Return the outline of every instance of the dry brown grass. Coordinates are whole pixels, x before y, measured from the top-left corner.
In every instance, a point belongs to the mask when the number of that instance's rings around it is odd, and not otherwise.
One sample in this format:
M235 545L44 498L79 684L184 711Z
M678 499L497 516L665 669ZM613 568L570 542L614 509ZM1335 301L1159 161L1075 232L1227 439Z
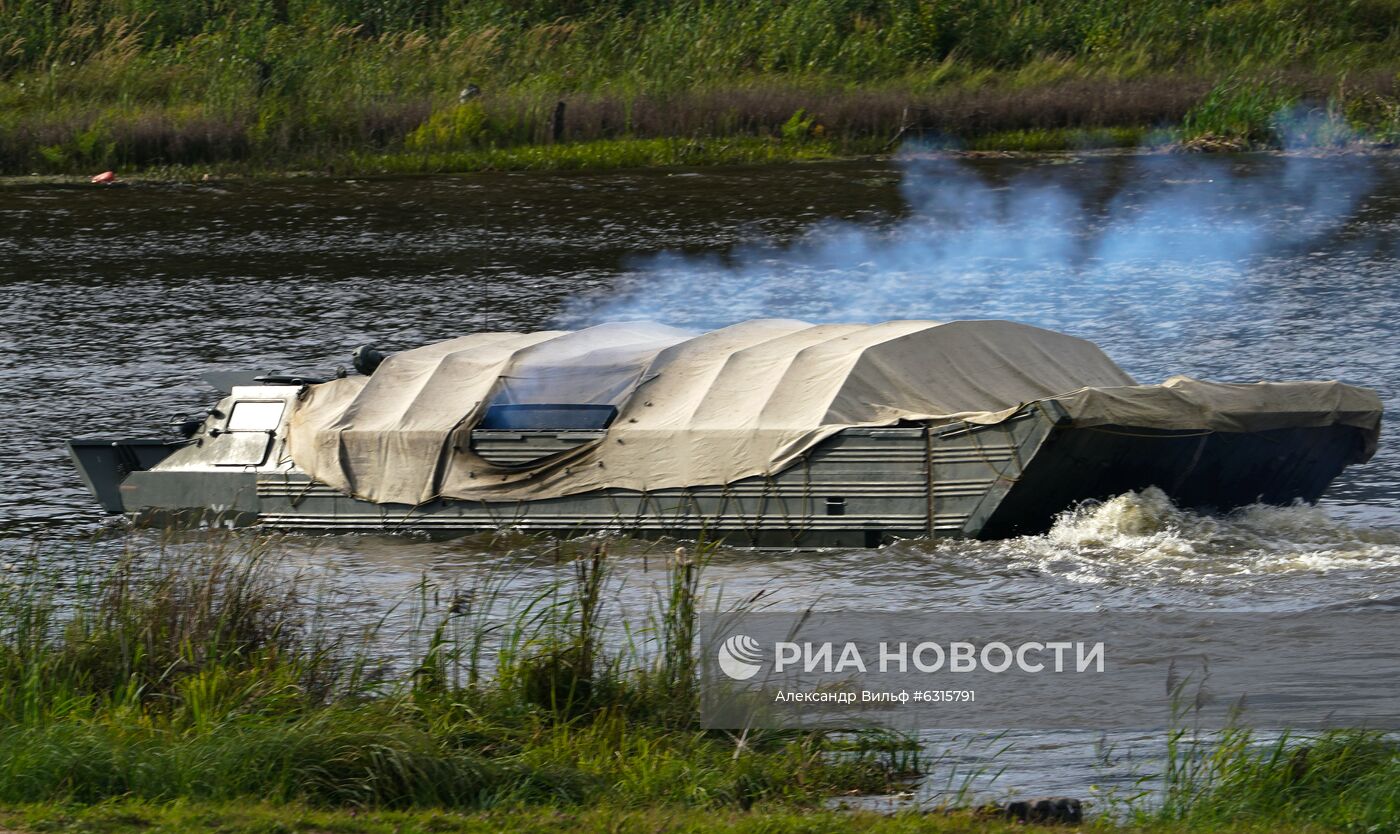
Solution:
M991 89L956 89L930 95L892 89L860 90L814 90L790 86L761 86L626 98L599 94L566 96L567 139L594 140L629 135L644 137L707 135L776 135L797 110L804 110L827 135L855 138L893 136L905 125L951 136L968 136L1017 129L1093 128L1125 125L1146 126L1177 122L1212 85L1203 80L1162 77L1133 80L1074 80L1043 87Z

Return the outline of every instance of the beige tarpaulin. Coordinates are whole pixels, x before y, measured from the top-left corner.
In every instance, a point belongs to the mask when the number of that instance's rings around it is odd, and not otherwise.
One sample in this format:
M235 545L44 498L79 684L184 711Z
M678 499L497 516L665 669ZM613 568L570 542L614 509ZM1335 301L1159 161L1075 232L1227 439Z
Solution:
M1008 321L900 321L871 325L815 325L793 320L757 320L698 335L650 323L609 324L574 332L478 334L393 355L370 378L351 377L313 386L292 416L288 447L296 464L317 480L368 501L419 504L439 497L508 501L569 495L603 487L642 490L720 484L784 469L829 435L848 427L888 425L903 420L997 422L1031 401L1057 397L1079 424L1237 431L1338 422L1378 431L1381 404L1370 391L1334 383L1216 384L1176 378L1160 386L1139 386L1091 342ZM524 468L496 466L472 452L469 434L491 404L558 403L615 405L620 411L604 438Z
M1362 428L1368 432L1364 457L1368 459L1375 452L1383 406L1375 392L1334 381L1237 384L1208 382L1177 375L1160 384L1117 388L1089 388L1055 398L1073 419L1074 425L1087 427L1107 425L1132 426L1162 429L1244 432L1294 427L1312 427L1340 424Z

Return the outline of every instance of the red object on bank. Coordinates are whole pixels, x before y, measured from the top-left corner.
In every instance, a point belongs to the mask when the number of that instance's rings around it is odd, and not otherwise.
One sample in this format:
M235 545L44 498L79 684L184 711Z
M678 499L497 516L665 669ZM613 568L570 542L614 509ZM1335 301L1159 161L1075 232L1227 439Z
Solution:
M114 172L109 170L96 175L91 178L91 183L98 184L110 184L116 180L116 176Z

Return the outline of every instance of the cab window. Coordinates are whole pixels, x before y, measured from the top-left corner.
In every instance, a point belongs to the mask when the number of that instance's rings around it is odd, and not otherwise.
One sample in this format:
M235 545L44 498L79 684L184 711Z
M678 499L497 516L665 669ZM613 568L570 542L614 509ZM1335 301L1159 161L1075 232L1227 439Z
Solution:
M279 426L285 403L281 401L239 401L234 404L227 426L227 431L275 431Z

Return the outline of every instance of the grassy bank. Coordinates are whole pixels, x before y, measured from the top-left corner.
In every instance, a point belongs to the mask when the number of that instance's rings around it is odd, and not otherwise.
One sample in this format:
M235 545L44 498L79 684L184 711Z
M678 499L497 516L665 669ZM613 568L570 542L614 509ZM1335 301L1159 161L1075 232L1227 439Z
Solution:
M430 170L672 164L809 158L872 152L901 136L961 146L1042 149L1114 144L1148 136L1202 148L1280 145L1323 112L1332 129L1309 132L1316 142L1400 138L1400 6L1387 0L1311 3L1300 0L1055 0L1033 3L1020 0L789 0L779 3L707 3L696 0L534 0L525 4L448 0L271 0L174 4L149 0L8 0L0 10L0 174L84 173L104 168L209 171Z
M463 834L497 834L504 831L526 834L694 834L713 832L720 834L954 834L960 832L1065 831L1063 827L1053 828L982 819L970 814L893 816L837 811L768 809L758 812L671 809L506 810L466 813L432 810L400 811L369 810L356 812L254 802L157 805L132 801L120 801L93 807L50 805L28 806L0 812L0 827L23 831L77 831L107 834L163 834L167 832L219 831L228 834L277 834L296 831L337 832L344 834L432 834L457 831Z
M620 622L607 603L608 556L600 545L540 543L538 555L554 559L559 582L526 600L506 593L509 575L462 587L421 582L388 608L296 571L272 543L214 536L199 544L133 552L113 563L62 551L3 566L0 576L0 828L36 831L592 831L875 832L1025 830L993 811L886 814L838 809L840 798L903 789L924 772L917 750L900 737L781 732L717 733L697 727L695 626L706 548L683 550L661 561L655 605ZM1202 737L1172 734L1161 804L1103 809L1091 827L1122 831L1392 831L1400 813L1400 748L1382 736L1351 733L1257 744L1244 732Z
M839 793L883 791L907 776L906 755L893 746L836 752L822 734L752 733L740 737L698 730L695 721L694 609L700 566L689 557L671 560L665 595L653 611L627 624L637 646L613 651L603 646L602 591L608 562L600 548L561 557L562 584L533 600L502 602L494 587L442 588L423 584L392 617L295 575L273 555L214 544L196 549L131 555L115 565L31 562L10 566L0 587L0 803L227 802L254 799L327 808L431 808L477 811L495 808L669 807L745 809L767 804L800 810Z

